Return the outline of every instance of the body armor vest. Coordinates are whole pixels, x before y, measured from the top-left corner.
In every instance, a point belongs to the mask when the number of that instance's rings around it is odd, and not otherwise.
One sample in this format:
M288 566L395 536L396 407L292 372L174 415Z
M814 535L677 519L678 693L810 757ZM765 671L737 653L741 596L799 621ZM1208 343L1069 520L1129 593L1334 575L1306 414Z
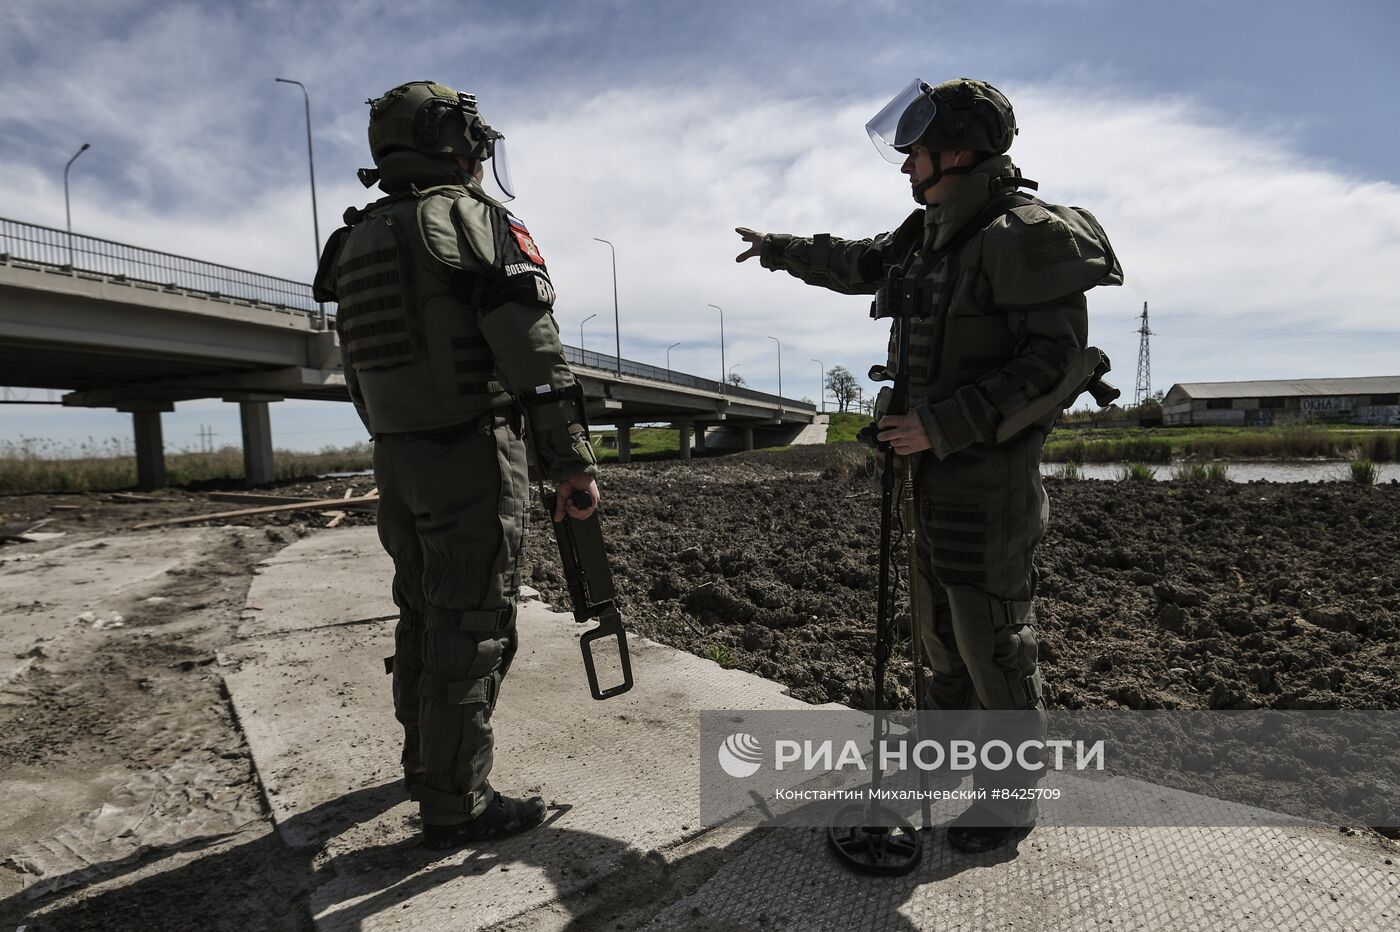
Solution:
M935 253L924 239L922 225L917 238L899 230L895 255L900 255L907 275L922 277L929 310L925 316L910 321L910 397L936 403L953 397L957 390L1010 363L1017 353L1020 338L1010 315L1058 300L1081 303L1075 327L1080 345L1087 344L1087 317L1082 292L1097 284L1120 284L1121 271L1096 220L1077 208L1051 207L1019 193L998 195L949 242ZM1016 225L1027 264L1018 270L997 270L1006 281L989 283L983 273L983 248L979 241L998 222ZM1061 283L1048 267L1063 260L1066 249L1080 259ZM895 333L892 328L887 367L892 372L897 363Z
M477 323L482 290L473 286L485 276L495 255L480 256L480 245L470 242L462 228L491 229L490 205L478 199L469 187L453 185L389 197L346 217L353 221L339 248L333 269L334 290L340 302L337 320L345 366L353 366L367 410L370 430L375 433L419 432L460 425L513 400L496 379L494 359ZM454 220L454 213L466 215L460 226Z

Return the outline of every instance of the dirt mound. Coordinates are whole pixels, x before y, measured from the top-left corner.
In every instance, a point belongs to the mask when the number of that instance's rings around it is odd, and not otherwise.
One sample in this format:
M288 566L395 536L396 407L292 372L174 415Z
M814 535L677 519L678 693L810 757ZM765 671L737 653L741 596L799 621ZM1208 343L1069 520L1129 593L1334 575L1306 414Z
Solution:
M1400 580L1393 568L1393 541L1400 537L1400 489L1394 484L1368 488L1343 484L1202 484L1046 480L1052 500L1051 529L1038 554L1041 653L1050 703L1058 708L1400 708ZM604 521L621 601L630 627L646 636L785 683L799 699L869 706L879 496L865 452L852 444L697 460L609 466L603 481ZM566 605L553 537L536 511L527 552L526 577L556 605ZM895 705L911 704L912 665L902 656L891 664Z

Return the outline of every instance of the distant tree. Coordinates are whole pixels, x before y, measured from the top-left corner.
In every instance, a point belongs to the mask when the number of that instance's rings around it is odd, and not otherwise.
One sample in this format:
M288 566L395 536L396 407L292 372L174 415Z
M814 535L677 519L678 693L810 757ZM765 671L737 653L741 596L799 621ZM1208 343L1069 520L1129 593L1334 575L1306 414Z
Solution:
M828 371L825 386L837 403L839 411L846 411L858 394L858 386L855 378L845 367L837 366Z
M736 387L747 387L748 384L746 379L742 374L735 372L730 372L727 377L727 382Z

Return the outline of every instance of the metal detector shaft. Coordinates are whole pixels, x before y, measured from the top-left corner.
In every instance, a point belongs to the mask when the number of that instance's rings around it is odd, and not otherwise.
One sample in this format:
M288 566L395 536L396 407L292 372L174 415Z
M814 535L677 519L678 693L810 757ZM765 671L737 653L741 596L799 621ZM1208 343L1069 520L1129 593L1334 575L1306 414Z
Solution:
M914 471L907 459L903 468L905 523L905 532L908 536L908 566L910 642L914 675L915 710L915 744L922 744L925 738L923 708L925 685L923 662L922 628L920 614L917 536L917 514L914 491ZM919 766L918 773L921 796L922 828L932 829L929 771ZM936 602L930 606L930 612L936 611Z
M626 693L634 685L627 642L620 611L617 607L612 575L605 551L599 516L596 512L586 519L580 520L567 515L553 526L576 620L581 622L596 621L597 625L583 634L580 644L591 696L596 700L604 700ZM622 683L601 688L592 651L594 642L607 638L616 638ZM593 503L585 491L572 496L575 505L584 509ZM551 517L556 507L556 495L550 495L543 503Z
M872 721L873 731L870 800L863 805L864 825L851 826L843 823L844 809L828 831L828 841L844 864L858 872L889 876L905 874L915 869L922 860L924 836L907 821L878 803L883 774L881 746L888 730L884 691L887 660L890 656L895 596L893 589L893 537L896 514L897 474L895 453L891 444L878 441L878 421L862 434L878 444L883 456L879 562ZM894 381L884 415L903 415L908 412L910 331L911 318L924 315L930 302L921 281L906 279L901 268L891 268L889 282L877 292L871 310L872 319L892 318L896 355L894 372L883 366L872 370L872 379L877 372ZM906 465L897 473L907 477ZM912 527L905 526L904 533L912 534ZM902 499L903 484L897 489ZM857 802L849 810L862 806Z

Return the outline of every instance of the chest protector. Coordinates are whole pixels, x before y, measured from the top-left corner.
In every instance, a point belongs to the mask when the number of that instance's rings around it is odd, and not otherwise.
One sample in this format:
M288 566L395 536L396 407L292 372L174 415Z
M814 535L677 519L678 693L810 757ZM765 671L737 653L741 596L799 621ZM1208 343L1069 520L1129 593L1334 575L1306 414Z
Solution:
M329 239L317 277L318 299L339 301L336 323L345 367L353 367L373 433L419 432L457 426L513 401L496 377L496 362L478 326L478 314L512 300L551 305L554 294L542 261L525 254L515 228L525 229L501 206L468 186L450 185L385 198L362 211L346 211L347 225Z
M1053 307L1076 318L1071 324L1080 346L1087 344L1087 311L1082 293L1097 285L1121 284L1123 274L1107 237L1093 216L1078 208L1046 205L1022 193L997 195L946 244L934 252L923 245L922 211L916 211L896 234L907 275L921 277L928 313L911 321L910 358L911 397L937 402L952 397L958 389L1010 363L1024 335L1017 328L1018 316ZM886 369L893 373L896 362L893 332Z

